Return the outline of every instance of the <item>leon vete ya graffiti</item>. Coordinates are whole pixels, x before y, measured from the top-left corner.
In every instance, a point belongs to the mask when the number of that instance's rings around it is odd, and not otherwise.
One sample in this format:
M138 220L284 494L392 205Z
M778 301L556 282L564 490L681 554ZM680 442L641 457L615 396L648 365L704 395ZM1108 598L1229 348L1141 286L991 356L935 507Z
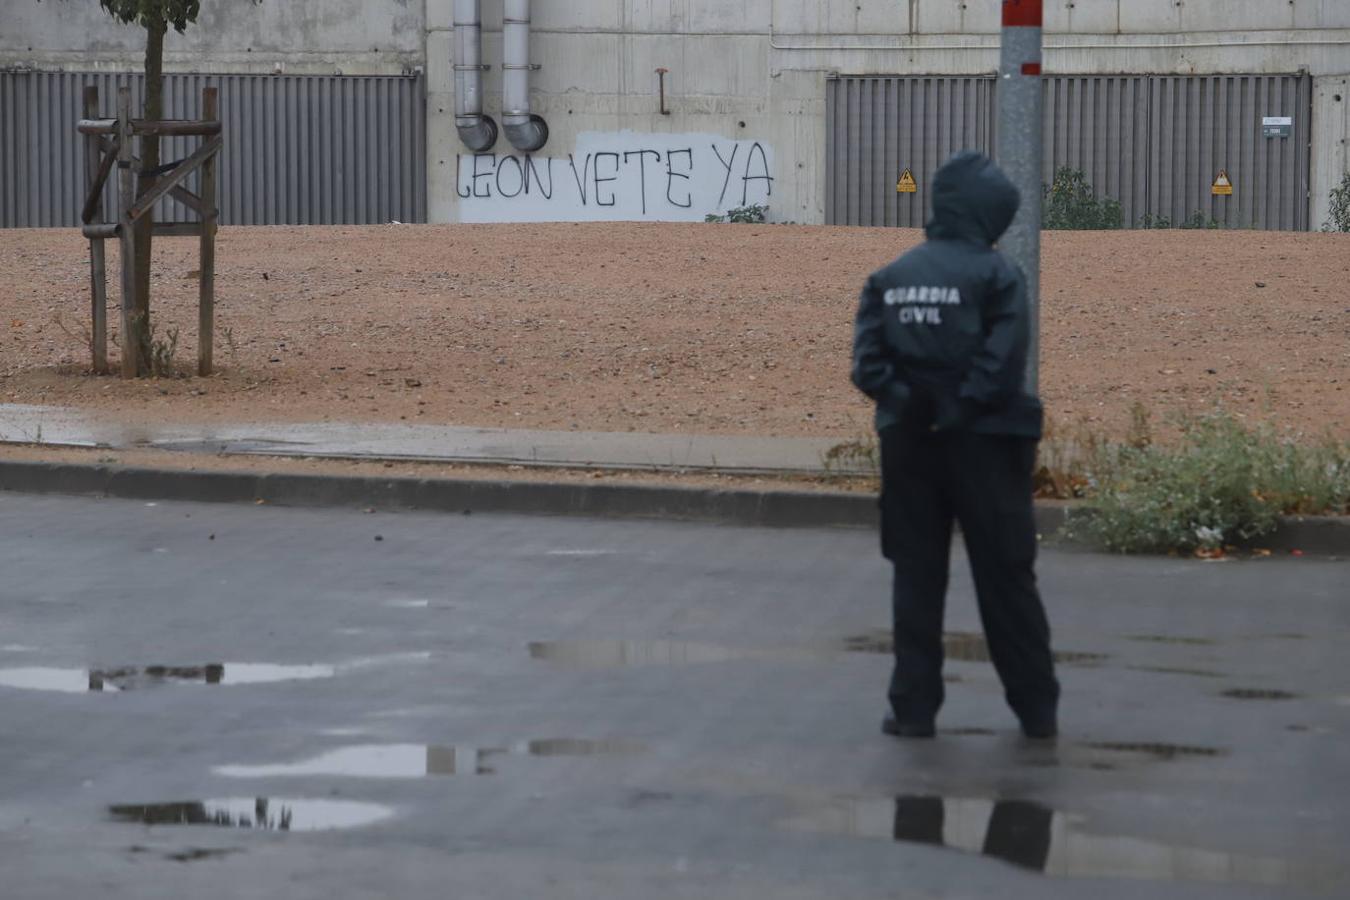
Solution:
M739 141L706 134L643 134L620 132L579 134L575 151L562 158L488 153L461 155L456 158L460 219L465 222L581 221L645 220L700 221L708 214L753 204L768 205L773 193L773 150L759 141Z

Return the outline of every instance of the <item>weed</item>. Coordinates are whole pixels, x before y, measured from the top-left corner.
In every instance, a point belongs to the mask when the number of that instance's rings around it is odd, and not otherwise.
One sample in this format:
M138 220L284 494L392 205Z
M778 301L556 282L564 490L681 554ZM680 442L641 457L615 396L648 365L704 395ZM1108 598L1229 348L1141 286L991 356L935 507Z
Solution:
M1121 229L1123 216L1121 204L1117 200L1110 198L1097 199L1083 171L1064 167L1056 170L1052 183L1043 188L1043 221L1045 229L1075 230Z
M1169 229L1174 228L1196 230L1222 228L1221 223L1201 210L1196 209L1190 217L1174 225L1170 218L1166 216L1147 213L1139 220L1139 229Z
M1295 435L1281 434L1270 426L1248 426L1221 408L1204 415L1187 415L1179 420L1180 440L1175 446L1153 444L1146 411L1137 406L1130 439L1120 444L1098 443L1085 456L1087 506L1091 514L1071 521L1071 532L1113 550L1123 552L1208 551L1271 532L1282 514L1344 513L1350 510L1350 447L1329 439L1320 444L1300 443Z
M1346 172L1343 176L1338 186L1332 189L1330 193L1329 219L1323 226L1323 231L1350 232L1350 172Z
M141 348L142 359L146 361L151 377L177 377L174 363L180 332L176 326L169 328L163 339L157 337L157 327L152 323L150 329L138 329L144 336L144 342Z
M829 448L822 456L822 465L826 473L833 476L853 476L861 474L880 476L880 448L876 435L869 433L856 439L839 443Z
M709 214L704 218L706 223L719 223L762 224L766 222L769 206L753 204L730 209L725 215Z
M1204 230L1222 228L1221 223L1212 217L1207 215L1202 210L1195 210L1190 217L1178 225L1177 227L1181 229Z
M238 349L232 327L225 327L222 332L230 357L232 365L237 368L238 364L237 355Z
M93 335L90 326L82 320L77 322L74 327L67 324L64 313L57 310L52 316L51 322L68 337L78 342L87 350L92 353L93 345Z

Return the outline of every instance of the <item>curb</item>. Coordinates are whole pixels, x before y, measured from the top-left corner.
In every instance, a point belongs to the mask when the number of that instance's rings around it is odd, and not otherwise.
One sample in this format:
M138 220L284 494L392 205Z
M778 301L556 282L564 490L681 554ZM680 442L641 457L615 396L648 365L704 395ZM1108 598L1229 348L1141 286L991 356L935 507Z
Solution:
M101 465L13 461L0 463L0 491L93 496L127 499L238 503L264 503L277 506L399 509L460 513L480 512L658 519L774 527L876 527L878 516L875 497L868 494L774 490L726 490L669 486L493 480L471 480L167 470Z
M728 490L674 486L493 480L471 480L170 470L116 466L0 460L0 491L149 500L264 504L311 508L372 508L462 513L478 512L671 520L762 527L842 527L876 529L879 518L874 494L777 490ZM1350 517L1309 516L1285 518L1275 532L1252 544L1274 551L1321 555L1350 555ZM1068 519L1073 505L1062 501L1037 502L1035 512L1037 532L1047 537L1057 535Z

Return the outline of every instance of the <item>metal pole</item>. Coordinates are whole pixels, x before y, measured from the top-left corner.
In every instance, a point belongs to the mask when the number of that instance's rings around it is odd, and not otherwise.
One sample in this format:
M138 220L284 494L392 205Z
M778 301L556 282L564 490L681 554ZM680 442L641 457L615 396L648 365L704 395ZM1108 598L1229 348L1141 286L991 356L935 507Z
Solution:
M1043 101L1041 80L1043 0L1003 0L1001 57L997 95L998 107L996 159L1021 194L1021 207L1011 226L1000 242L1001 249L1024 271L1027 283L1031 338L1024 389L1033 394L1038 393L1040 341L1039 314L1040 250L1043 149Z

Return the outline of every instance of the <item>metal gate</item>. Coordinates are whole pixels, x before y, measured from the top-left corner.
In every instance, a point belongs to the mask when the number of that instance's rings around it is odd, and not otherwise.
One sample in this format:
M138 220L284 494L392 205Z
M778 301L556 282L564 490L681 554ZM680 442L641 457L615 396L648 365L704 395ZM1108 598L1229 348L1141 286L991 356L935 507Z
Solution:
M942 162L960 149L973 148L991 153L994 127L993 78L984 76L920 77L834 77L827 82L826 219L828 224L916 227L923 225L928 207L931 175ZM908 169L915 179L915 193L904 193L896 190L902 173Z
M165 108L167 118L194 118L202 86L218 85L225 141L218 174L222 223L242 225L309 224L361 224L426 221L425 106L423 79L413 76L315 76L174 74L165 76ZM138 109L145 82L140 74L0 72L0 227L76 226L85 186L84 149L74 125L82 117L81 98L84 85L98 86L103 116L115 115L117 88L130 85ZM187 139L163 140L162 159L174 160L190 153ZM167 200L157 206L157 219L172 220L182 212ZM105 209L117 209L111 185L105 197Z
M1163 217L1177 225L1198 213L1227 227L1300 230L1309 228L1311 76L1293 75L1157 76L1046 76L1045 83L1045 182L1062 166L1082 170L1099 196L1120 200L1126 228ZM927 210L926 186L934 170L950 153L967 147L989 152L994 143L995 79L909 76L832 77L827 86L826 222L830 224L921 226ZM1293 119L1288 137L1263 136L1263 120L1274 116ZM897 195L897 180L905 167L913 170L919 192ZM1232 186L1232 195L1211 192L1222 169Z

